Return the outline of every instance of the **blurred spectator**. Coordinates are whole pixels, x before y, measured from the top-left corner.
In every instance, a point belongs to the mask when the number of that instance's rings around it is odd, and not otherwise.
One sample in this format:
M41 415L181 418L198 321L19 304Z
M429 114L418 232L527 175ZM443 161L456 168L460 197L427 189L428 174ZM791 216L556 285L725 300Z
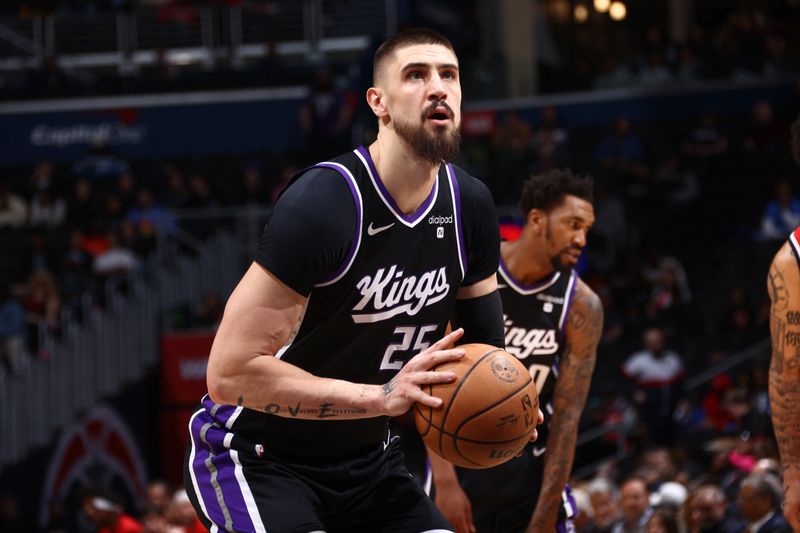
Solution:
M207 530L197 516L187 495L185 490L179 489L175 494L167 512L167 518L170 524L175 527L180 528L181 533L206 533Z
M622 520L616 524L612 533L643 533L646 524L652 511L649 506L649 492L646 484L644 480L638 477L630 477L621 483L620 492L620 498L619 502L622 513Z
M784 122L775 118L772 106L768 101L760 100L754 106L752 112L752 122L743 140L743 146L746 151L764 158L771 155L782 155L785 151L787 128Z
M165 182L164 186L159 196L159 203L168 208L180 208L185 206L188 201L189 195L186 185L184 175L180 168L176 165L172 164L164 165Z
M640 71L638 77L639 84L645 87L662 87L670 84L674 81L674 77L670 69L665 66L662 54L654 51L649 54L646 65Z
M78 178L73 185L73 191L68 203L67 216L67 223L84 231L89 231L92 227L94 219L99 216L102 211L102 204L100 199L95 194L91 182L85 178Z
M97 527L97 533L141 533L142 525L130 515L126 514L120 501L111 492L99 491L88 491L82 499L83 510L90 523Z
M96 276L107 277L128 272L139 265L139 261L135 254L129 249L124 247L119 241L119 237L116 231L110 231L107 235L108 249L95 257L93 264L93 271Z
M692 491L687 499L686 518L688 533L730 533L742 530L744 526L742 522L728 515L728 500L720 487L712 484L705 484L699 486Z
M141 221L146 220L156 228L158 232L165 233L171 233L177 226L175 218L169 210L155 203L152 192L147 188L143 188L138 191L137 198L137 206L131 209L127 214L126 219L136 225Z
M172 529L168 521L165 513L163 509L158 507L148 506L144 508L141 514L141 520L142 528L141 533L172 533Z
M725 154L728 149L728 140L724 133L719 129L715 115L709 112L704 112L700 119L700 123L689 132L688 136L681 144L681 149L684 154L693 158L700 159L719 156Z
M218 204L212 193L211 187L206 177L198 172L192 172L189 178L189 195L185 207L198 208L211 207Z
M654 508L659 507L663 509L675 510L681 508L685 502L688 496L688 491L684 485L680 483L672 481L668 481L661 484L656 492L652 493L650 497L650 505Z
M596 75L593 84L593 88L601 90L606 89L612 89L633 86L636 80L633 70L624 62L615 57L611 54L604 54L600 69L600 73Z
M81 230L75 229L70 234L67 248L62 257L60 266L61 278L61 292L65 303L77 303L91 285L91 276L93 257L84 249L84 235Z
M155 509L162 513L164 513L172 501L173 492L168 482L161 480L154 480L149 483L146 490L146 507L148 508Z
M643 478L649 488L654 489L660 488L664 484L673 480L676 474L676 466L669 449L665 447L647 449L640 455L639 462L639 476Z
M23 289L23 306L25 311L28 334L28 345L34 353L38 353L40 357L47 354L39 353L39 324L43 325L51 331L57 331L60 323L61 300L58 287L54 277L48 271L39 271L32 274Z
M7 184L0 180L0 229L5 228L19 228L23 226L27 223L27 208L24 199L10 191Z
M533 129L527 120L515 112L507 112L493 133L490 140L492 151L492 165L495 177L494 182L493 193L498 203L515 204L518 198L522 181L530 174L532 163L534 159L533 146Z
M622 369L624 376L631 380L634 388L632 397L639 410L640 419L645 423L649 443L659 445L670 445L674 436L673 429L674 425L673 414L681 395L681 388L684 375L684 366L679 354L665 348L664 332L658 328L649 328L643 334L644 349L633 354L623 365Z
M743 519L748 523L741 531L745 533L789 533L793 531L783 516L781 511L782 495L782 485L780 480L770 475L761 476L752 475L743 479L740 485L737 503Z
M311 91L305 102L301 106L299 112L299 121L307 139L307 152L308 162L321 161L347 150L351 142L349 130L353 115L353 111L344 92L335 87L333 76L329 69L323 68L317 71L311 86Z
M557 109L553 106L547 106L542 109L542 122L538 130L533 134L531 143L535 162L531 171L536 173L568 165L568 150L569 132L559 124Z
M94 181L101 181L115 179L123 173L129 171L128 163L122 159L114 155L107 143L103 142L98 142L90 147L86 155L74 163L72 170L75 175L79 177L84 177Z
M33 524L20 514L19 509L19 503L16 497L10 493L4 493L0 495L0 531L11 533L34 533L36 529Z
M245 168L242 177L242 181L241 185L242 189L240 204L257 207L264 207L270 204L270 198L269 189L258 167L254 165L250 165Z
M132 209L137 203L137 186L135 178L129 169L125 169L117 179L116 187L113 194L119 199L122 208L122 212L126 213Z
M654 509L647 522L644 529L645 533L681 533L682 529L676 512L672 507L668 506Z
M598 176L600 183L608 189L609 193L620 192L635 180L647 175L647 168L644 163L645 155L644 146L640 138L632 131L630 122L627 117L621 116L616 119L613 132L601 141L594 150L594 162L599 167Z
M218 292L206 292L203 296L201 301L195 312L194 321L198 326L206 327L216 329L220 322L224 311L224 303Z
M781 468L780 464L776 459L770 458L764 458L758 460L750 473L755 476L760 476L771 475L780 480L781 476Z
M61 226L66 217L67 211L67 206L64 199L56 196L52 188L45 188L38 191L33 197L31 201L30 216L30 226L37 227L53 228Z
M25 314L23 307L10 293L9 287L4 283L0 282L0 360L11 374L20 374L25 350L25 337L26 333ZM0 531L6 531L1 526Z
M588 484L587 488L593 512L593 525L586 530L590 533L609 533L613 531L615 526L620 518L619 503L619 491L615 484L611 480L597 477Z
M278 182L273 186L270 192L270 205L274 205L283 191L288 185L291 179L299 170L294 164L289 163L282 166L280 173Z
M772 240L786 240L791 232L800 225L800 200L792 194L791 185L788 181L782 180L775 185L774 198L766 205L761 222L761 233L764 238Z
M30 180L30 197L41 191L53 188L56 184L54 180L54 166L52 162L48 160L44 160L34 167Z

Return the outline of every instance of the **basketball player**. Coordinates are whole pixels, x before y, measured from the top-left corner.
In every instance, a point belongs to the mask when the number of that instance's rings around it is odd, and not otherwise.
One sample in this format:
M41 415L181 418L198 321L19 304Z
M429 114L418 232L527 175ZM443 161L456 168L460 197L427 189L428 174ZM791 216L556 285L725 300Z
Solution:
M458 61L449 40L430 30L408 30L388 40L374 54L374 84L365 95L380 124L376 142L307 169L295 177L276 204L253 263L229 299L210 354L207 373L208 393L190 420L190 440L185 467L185 484L199 516L211 530L281 533L338 532L448 533L453 529L406 470L397 440L387 433L387 419L405 413L415 401L436 408L442 401L423 392L422 385L454 381L452 372L433 372L434 365L463 358L463 350L453 348L455 341L503 344L502 313L495 275L499 258L498 224L491 195L483 184L448 162L458 150L461 95ZM453 312L462 327L445 336L445 325Z
M767 286L771 302L770 327L772 342L772 355L769 374L769 393L774 430L779 449L783 474L784 494L783 514L795 532L800 530L800 272L797 267L800 260L800 227L790 235L788 242L783 245L774 258L768 275ZM800 165L800 118L792 124L792 149L796 160Z
M505 349L527 364L536 383L546 424L540 426L538 442L530 443L520 456L500 466L484 470L457 469L433 453L429 454L433 473L436 503L460 533L474 532L483 533L546 532L570 530L564 521L565 513L574 514L574 508L564 509L568 499L564 491L573 463L579 418L587 397L602 329L603 312L599 298L577 275L573 269L587 240L587 234L595 219L592 203L592 179L574 176L570 171L553 170L529 179L524 185L519 205L526 218L519 241L502 243L498 283L505 315Z

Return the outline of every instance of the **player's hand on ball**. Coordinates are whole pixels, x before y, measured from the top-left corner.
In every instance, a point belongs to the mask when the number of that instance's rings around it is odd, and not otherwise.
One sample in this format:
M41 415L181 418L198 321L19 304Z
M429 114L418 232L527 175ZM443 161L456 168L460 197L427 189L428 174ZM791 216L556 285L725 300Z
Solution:
M382 386L383 392L383 412L389 416L398 416L403 414L416 402L435 408L441 406L442 400L423 392L422 386L441 383L451 383L457 378L453 372L439 372L430 370L440 364L461 359L465 353L463 349L453 347L454 343L463 335L463 329L458 328L409 360L398 373L387 383Z
M543 423L544 419L544 417L543 413L541 409L538 409L537 422L536 424L537 426ZM530 442L535 442L538 438L538 430L534 429L534 430L531 436Z

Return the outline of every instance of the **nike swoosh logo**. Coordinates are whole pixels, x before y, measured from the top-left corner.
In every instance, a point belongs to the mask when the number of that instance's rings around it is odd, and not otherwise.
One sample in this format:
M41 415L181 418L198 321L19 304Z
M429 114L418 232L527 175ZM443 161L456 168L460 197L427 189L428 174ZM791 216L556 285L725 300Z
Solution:
M373 236L383 231L388 229L394 225L396 223L392 223L385 226L377 227L373 227L373 223L371 222L367 228L367 232L369 236Z
M546 450L546 447L542 448L534 447L532 451L533 455L536 457L538 457L544 454Z

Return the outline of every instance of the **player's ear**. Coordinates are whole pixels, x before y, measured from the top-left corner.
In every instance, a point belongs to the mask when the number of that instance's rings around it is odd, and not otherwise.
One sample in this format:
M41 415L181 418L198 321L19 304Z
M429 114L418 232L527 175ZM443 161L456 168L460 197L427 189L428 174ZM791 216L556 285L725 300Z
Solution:
M546 215L544 211L537 209L531 209L528 213L526 219L526 224L536 231L544 228Z
M366 100L376 117L382 118L388 114L388 111L385 105L384 94L382 90L376 87L370 87L367 91L366 96Z

